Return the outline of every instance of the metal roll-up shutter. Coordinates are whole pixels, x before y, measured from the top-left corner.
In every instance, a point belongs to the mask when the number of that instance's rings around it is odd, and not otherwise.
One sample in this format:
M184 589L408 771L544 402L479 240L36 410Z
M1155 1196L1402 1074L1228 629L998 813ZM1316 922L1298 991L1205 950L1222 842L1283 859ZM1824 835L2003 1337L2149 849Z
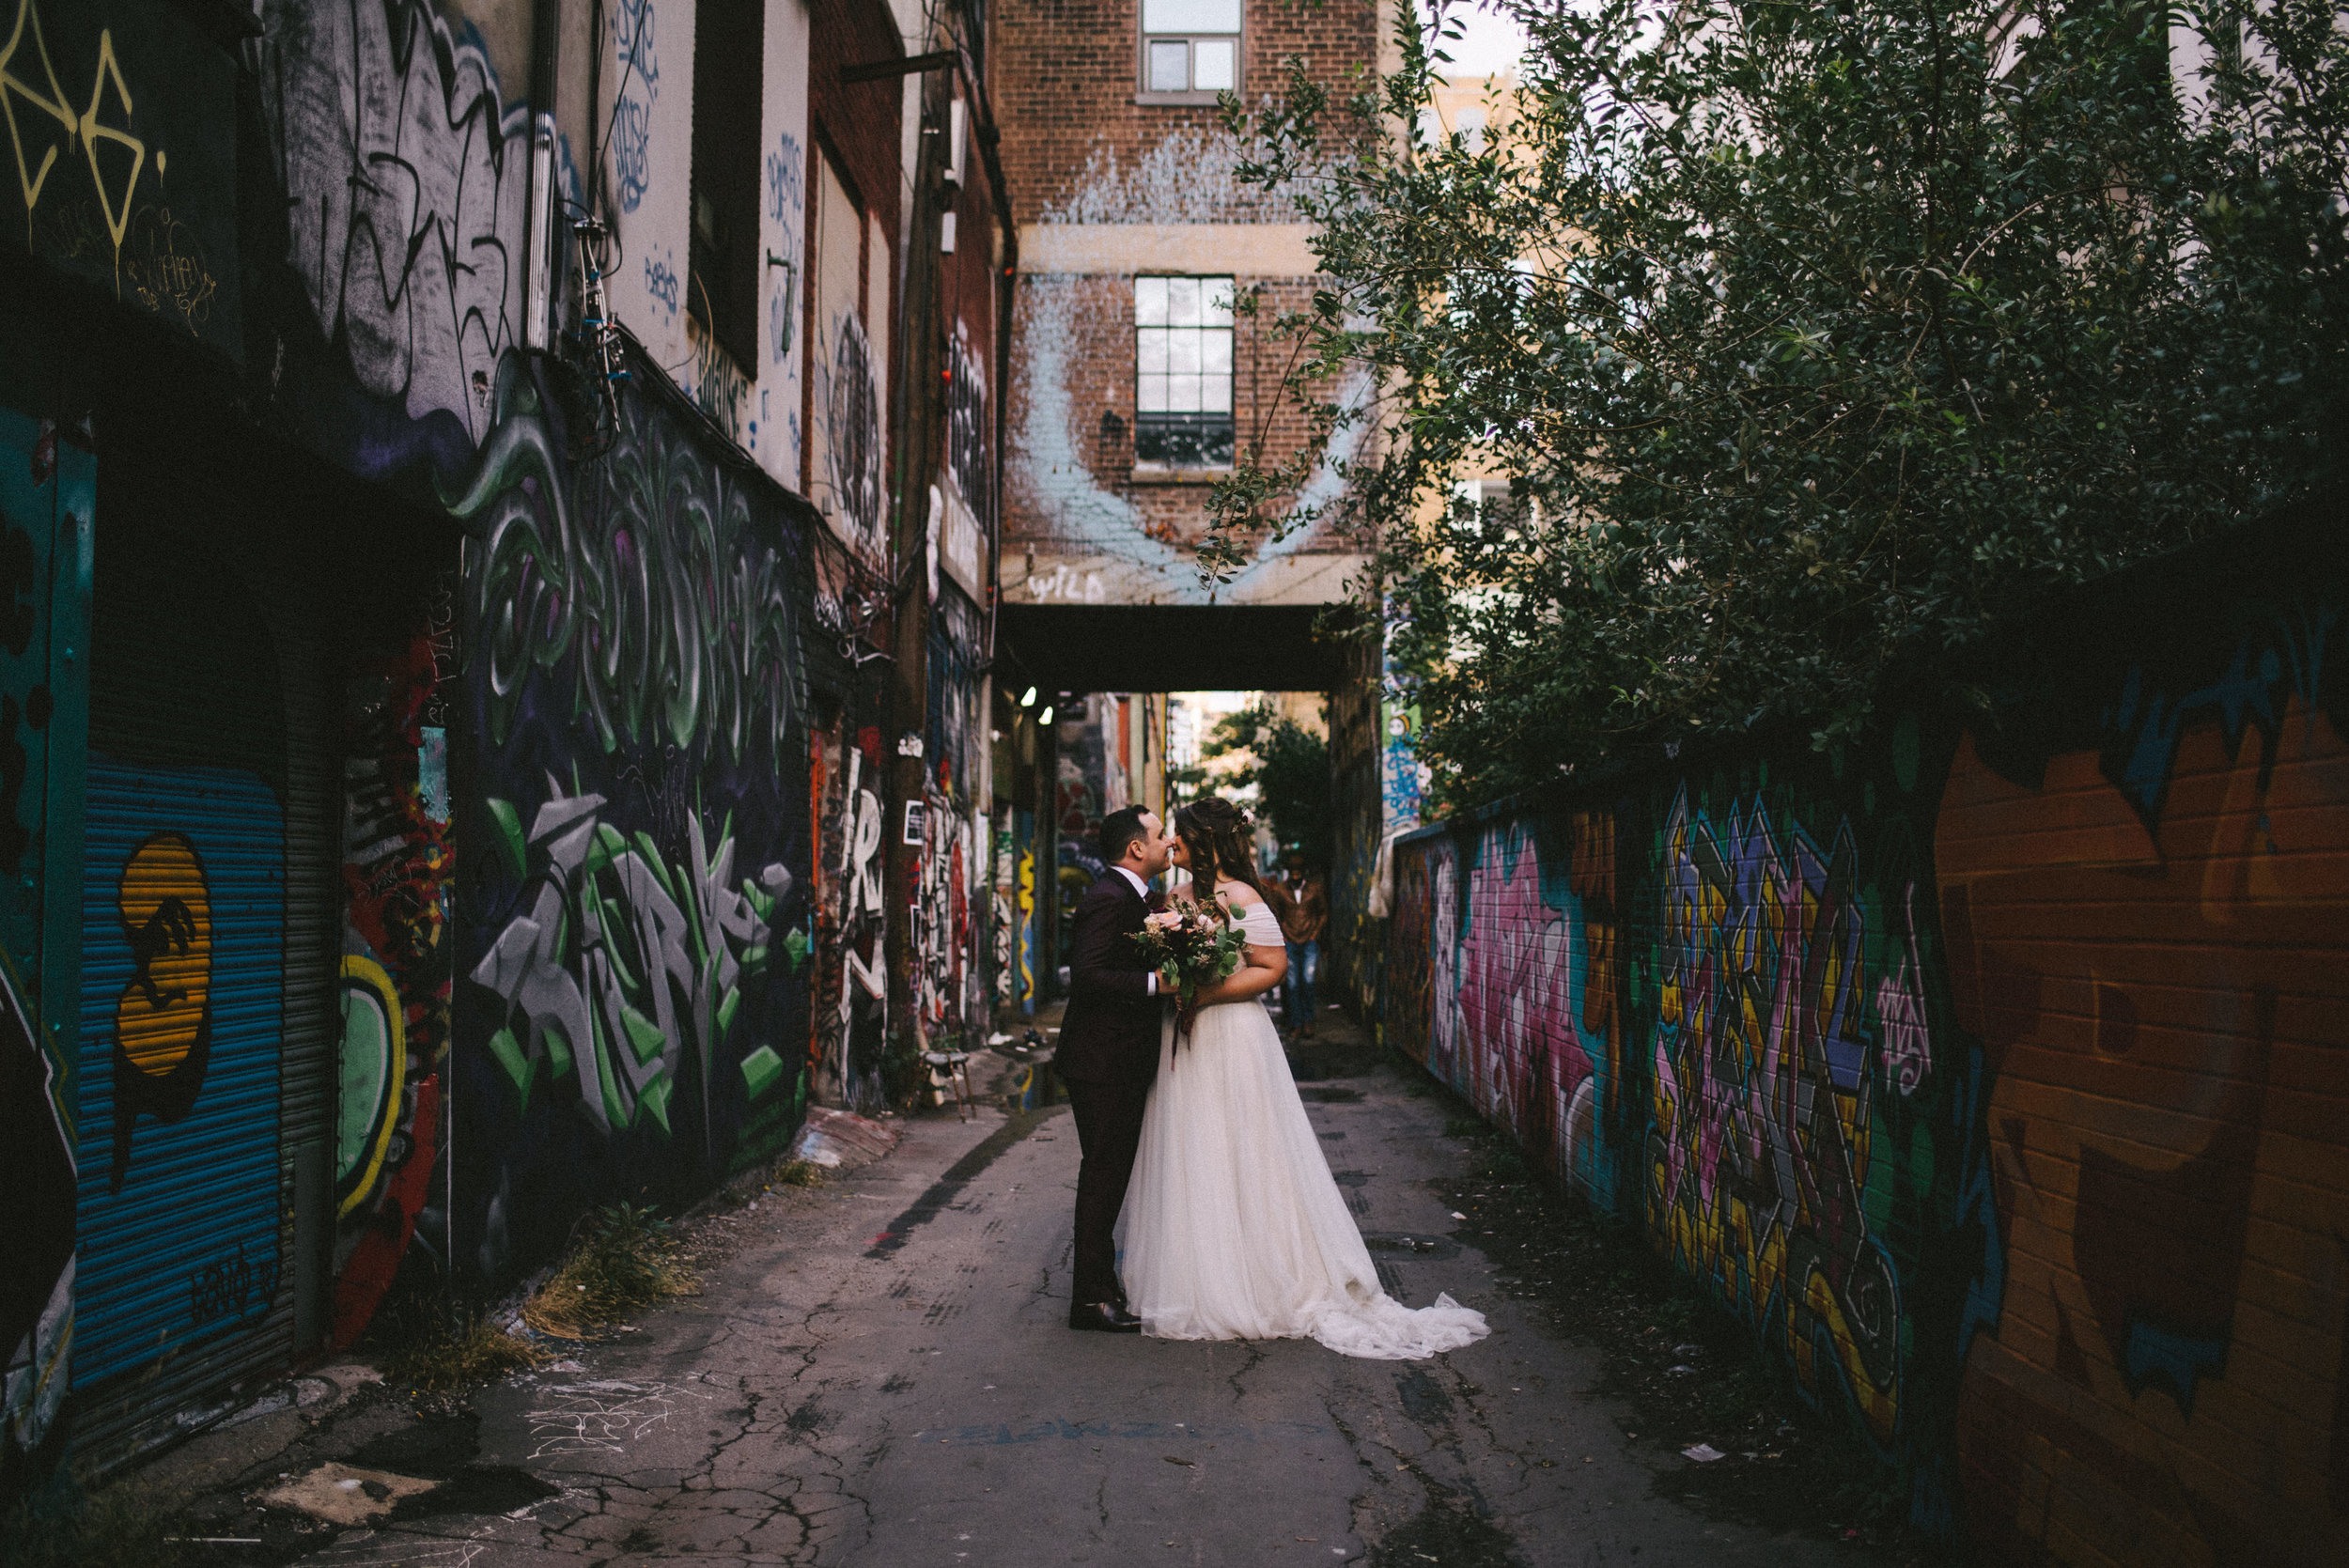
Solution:
M318 1288L304 1249L322 1230L297 1220L305 1205L323 1211L334 989L332 699L318 608L286 555L240 526L232 509L196 485L146 486L129 463L101 499L96 577L84 896L79 1156L80 1268L73 1374L79 1449L103 1463L257 1373L282 1368L295 1348L297 1284Z
M334 1214L333 1139L337 1107L336 1054L340 1045L341 881L338 644L327 619L334 600L323 587L290 578L272 584L271 622L287 719L283 1125L287 1180L286 1243L292 1250L286 1282L295 1351L309 1350L322 1341L328 1326Z

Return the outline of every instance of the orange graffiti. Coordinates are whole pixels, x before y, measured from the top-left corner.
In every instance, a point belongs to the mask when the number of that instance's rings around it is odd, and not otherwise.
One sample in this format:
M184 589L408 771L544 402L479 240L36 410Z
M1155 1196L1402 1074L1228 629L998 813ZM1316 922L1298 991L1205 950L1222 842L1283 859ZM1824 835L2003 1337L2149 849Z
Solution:
M211 908L203 866L188 838L166 831L148 837L127 859L117 885L117 908L134 959L134 972L117 1004L117 1037L124 1055L140 1072L158 1078L168 1076L185 1061L205 1029L209 1010L212 945Z
M2182 733L2159 809L2140 815L2091 749L2055 755L2035 783L2004 779L1983 761L1970 734L1957 750L1937 823L1936 851L1957 1021L1983 1041L1996 1086L1987 1115L2009 1274L1996 1332L1975 1340L1964 1370L1957 1436L1964 1491L1985 1561L2089 1560L2170 1565L2339 1561L2349 1502L2349 1121L2341 1109L2349 1079L2349 750L2328 719L2294 696L2270 732L2247 723L2232 748L2216 713Z

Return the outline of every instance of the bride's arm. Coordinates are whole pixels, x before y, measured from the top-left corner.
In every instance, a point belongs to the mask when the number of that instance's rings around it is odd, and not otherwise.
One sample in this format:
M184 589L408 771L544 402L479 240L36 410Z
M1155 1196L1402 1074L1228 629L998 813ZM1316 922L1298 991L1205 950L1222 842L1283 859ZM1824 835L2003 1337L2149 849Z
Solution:
M1244 947L1244 965L1212 986L1202 987L1197 996L1197 1005L1203 1006L1246 1000L1260 995L1278 986L1284 979L1289 962L1285 945L1251 945Z
M1201 988L1196 1001L1202 1006L1244 1000L1260 995L1279 985L1285 976L1288 963L1285 946L1261 946L1251 944L1245 948L1246 960L1242 967L1213 986Z

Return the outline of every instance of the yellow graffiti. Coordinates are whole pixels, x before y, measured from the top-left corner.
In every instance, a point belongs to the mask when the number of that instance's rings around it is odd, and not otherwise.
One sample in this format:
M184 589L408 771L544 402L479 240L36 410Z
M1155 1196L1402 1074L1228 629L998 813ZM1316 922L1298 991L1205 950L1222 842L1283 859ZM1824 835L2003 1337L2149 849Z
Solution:
M174 220L169 210L148 206L134 215L129 242L133 253L123 267L142 305L158 314L175 313L192 327L206 320L218 286L196 255L180 253L178 243L186 226Z
M368 1002L380 1004L387 1038L382 1069L380 1121L371 1135L365 1171L339 1205L338 1219L346 1218L372 1194L402 1108L401 1087L406 1078L403 1011L394 981L382 966L366 956L346 955L340 962L345 992L360 991ZM351 1005L347 993L345 1007Z
M0 47L0 112L9 134L26 215L28 249L32 240L32 217L60 154L58 146L42 147L37 170L28 160L26 127L18 120L16 99L57 121L67 150L79 137L112 248L119 296L120 252L132 219L132 202L149 153L146 143L128 129L134 108L132 93L119 64L110 28L101 29L86 107L77 116L68 101L48 48L35 0L21 0L8 42ZM132 161L118 198L110 195L99 155L101 141L127 150ZM120 112L121 125L107 124L98 117L110 82ZM159 177L164 168L164 154L158 149L154 160ZM17 69L21 50L33 80Z
M132 112L132 101L116 57L110 28L101 31L100 52L88 106L79 122L95 189L117 254L130 220L132 197L148 151L143 142L125 130L101 124L97 115L107 77L111 75L126 124ZM124 185L119 208L108 201L102 172L98 162L98 143L102 139L130 149L132 157L131 173ZM32 0L23 0L28 8Z
M13 98L18 97L59 121L70 148L79 122L66 103L64 92L48 52L38 11L31 0L22 0L8 41L0 48L0 114L8 123L27 214L37 205L48 175L59 156L56 147L46 147L38 174L27 169L24 137L17 120ZM43 97L38 83L28 84L10 68L28 31L39 65L48 85L48 94Z
M204 868L188 838L166 831L144 840L125 863L117 886L117 907L133 957L133 972L117 1003L117 1031L121 1051L133 1066L149 1077L165 1078L184 1061L200 1037L209 1012L212 942L211 914Z
M1020 990L1019 999L1024 1001L1034 998L1036 987L1034 983L1032 923L1035 906L1035 868L1033 853L1022 850L1018 866L1018 905L1019 924L1016 939Z

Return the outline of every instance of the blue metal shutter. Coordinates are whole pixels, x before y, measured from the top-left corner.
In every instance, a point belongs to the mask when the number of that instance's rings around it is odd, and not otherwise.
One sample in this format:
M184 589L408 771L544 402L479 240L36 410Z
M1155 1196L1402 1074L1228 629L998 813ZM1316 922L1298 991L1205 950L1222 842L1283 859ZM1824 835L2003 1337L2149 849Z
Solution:
M77 1450L102 1464L167 1432L176 1414L221 1398L241 1379L283 1368L294 1349L296 1277L319 1273L299 1264L294 1210L297 1162L324 1138L333 1044L333 773L326 747L332 689L316 596L300 590L281 541L262 541L223 518L129 476L101 498L84 883L78 1210L81 1247L74 1373Z
M243 768L129 766L94 748L88 766L81 1053L80 1222L83 1251L74 1371L77 1388L173 1358L210 1340L251 1334L275 1299L281 1265L279 1167L285 866L283 803L260 777Z

